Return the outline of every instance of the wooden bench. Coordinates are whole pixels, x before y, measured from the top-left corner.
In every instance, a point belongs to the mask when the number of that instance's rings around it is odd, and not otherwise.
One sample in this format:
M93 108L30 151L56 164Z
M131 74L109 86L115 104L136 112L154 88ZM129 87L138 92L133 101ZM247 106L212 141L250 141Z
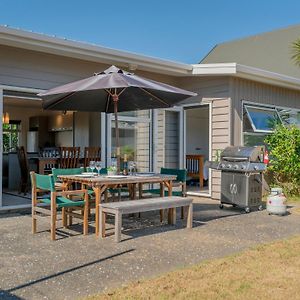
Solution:
M171 209L171 218L169 219L169 223L175 225L176 223L176 207L188 207L187 228L192 228L193 210L193 199L185 197L169 196L170 197L165 197L144 199L118 202L102 203L100 207L100 233L101 237L105 238L105 231L106 215L111 214L115 216L115 241L120 242L121 238L122 216L123 214L127 214L143 212L156 210L167 209Z

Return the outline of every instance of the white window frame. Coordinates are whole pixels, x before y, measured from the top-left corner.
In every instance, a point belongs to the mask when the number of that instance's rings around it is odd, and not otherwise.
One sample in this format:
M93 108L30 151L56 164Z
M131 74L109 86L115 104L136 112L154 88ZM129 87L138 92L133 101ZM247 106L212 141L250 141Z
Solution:
M2 138L3 136L3 135L8 133L9 135L9 150L6 152L3 151L3 153L9 153L17 150L15 149L12 150L12 141L11 134L13 133L17 133L18 135L18 145L16 146L20 146L21 129L21 123L19 124L8 124L11 125L18 125L18 129L17 130L13 129L2 129ZM3 126L5 124L2 124L2 128ZM2 146L3 148L3 145Z
M181 132L183 143L183 167L186 168L186 159L185 161L186 153L186 110L189 109L198 108L204 106L208 106L209 112L209 159L211 162L212 158L212 101L204 101L200 103L194 103L188 104L181 106L183 110L182 126L180 126L182 133ZM195 196L199 196L209 198L211 198L212 194L212 171L213 170L209 169L209 189L208 193L199 191L200 192L187 192L188 195Z
M249 105L245 104L244 106L243 104L243 109L245 109L248 118L251 124L252 128L255 133L271 133L274 131L272 130L267 130L257 129L254 123L250 113L249 112L248 108L252 108L264 111L270 111L275 113L280 121L282 122L282 121L278 112L276 108L261 107L252 105ZM244 119L244 116L243 117Z
M262 133L266 133L266 134L271 133L273 132L254 132L252 133L248 132L244 132L244 125L243 127L244 121L244 113L243 115L244 106L248 105L256 108L269 109L276 109L279 116L279 117L281 121L280 114L278 113L278 109L284 109L291 110L295 110L300 112L300 110L299 108L295 108L283 106L268 104L262 104L242 99L241 101L242 103L242 108L241 115L242 117L240 123L241 121L241 133L240 131L241 137L241 144L244 145L244 133L248 134L249 135L261 135Z

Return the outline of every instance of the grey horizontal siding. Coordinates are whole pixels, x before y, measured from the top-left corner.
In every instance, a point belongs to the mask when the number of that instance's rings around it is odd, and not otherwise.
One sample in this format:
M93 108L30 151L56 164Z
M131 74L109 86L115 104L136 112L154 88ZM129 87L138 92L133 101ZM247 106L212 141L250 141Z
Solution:
M181 104L186 104L201 103L204 98L227 98L229 94L229 77L188 77L186 78L180 78L178 81L178 85L185 89L193 91L197 93L198 95L194 97L186 99L186 100L181 102Z
M165 161L164 166L168 168L179 168L179 116L178 112L170 111L165 111Z
M216 150L222 150L230 144L231 138L231 128L230 130L231 125L230 121L231 111L231 100L228 98L224 99L218 99L212 100L212 122L211 124L212 128L211 133L212 149L213 159L216 159ZM213 169L212 174L212 199L220 199L221 182L220 181L220 172Z
M0 84L21 87L28 87L40 89L47 89L66 83L90 76L109 67L109 64L88 61L62 56L23 49L1 45L0 46ZM138 70L134 73L140 74L149 78L171 84L175 84L176 79L174 77L166 75L147 72Z

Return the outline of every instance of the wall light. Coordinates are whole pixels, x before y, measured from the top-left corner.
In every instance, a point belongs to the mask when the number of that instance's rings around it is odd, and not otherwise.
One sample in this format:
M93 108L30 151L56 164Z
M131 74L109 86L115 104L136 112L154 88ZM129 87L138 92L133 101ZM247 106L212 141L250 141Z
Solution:
M9 113L7 112L5 113L3 113L2 119L2 123L5 124L9 124L10 120Z

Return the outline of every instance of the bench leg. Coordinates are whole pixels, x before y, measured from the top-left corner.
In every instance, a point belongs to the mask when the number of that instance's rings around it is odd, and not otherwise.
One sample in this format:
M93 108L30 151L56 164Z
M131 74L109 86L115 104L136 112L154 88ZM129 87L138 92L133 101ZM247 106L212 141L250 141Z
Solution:
M185 207L181 207L181 219L184 219L185 213Z
M176 208L170 208L168 211L168 224L170 224L175 225L176 223Z
M192 225L193 221L193 205L192 203L188 206L188 210L187 223L187 228L192 228L193 224Z
M176 208L172 208L171 210L170 208L171 219L171 223L172 225L176 225Z
M121 240L121 235L122 219L122 214L120 212L116 212L115 219L115 240L116 242L120 242Z
M163 222L164 216L164 210L160 210L160 222Z
M100 235L103 239L106 235L106 213L104 212L103 211L100 205Z

